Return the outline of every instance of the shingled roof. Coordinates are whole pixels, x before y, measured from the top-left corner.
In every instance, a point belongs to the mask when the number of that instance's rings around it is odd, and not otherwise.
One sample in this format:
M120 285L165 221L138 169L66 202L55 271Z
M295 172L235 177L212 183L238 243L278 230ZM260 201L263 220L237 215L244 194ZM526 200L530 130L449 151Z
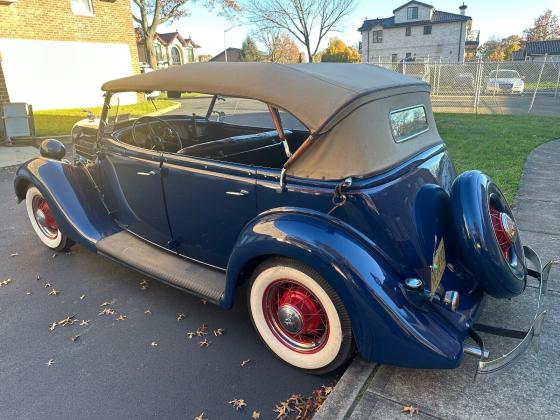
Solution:
M366 19L358 30L360 33L371 29L375 26L379 25L385 29L390 28L422 25L447 23L473 20L470 16L435 10L431 20L424 20L418 21L418 20L399 23L395 23L395 19L394 16L388 18Z
M560 39L552 39L554 40L534 41L530 41L526 43L525 49L526 55L542 55L546 54L553 55L560 55Z

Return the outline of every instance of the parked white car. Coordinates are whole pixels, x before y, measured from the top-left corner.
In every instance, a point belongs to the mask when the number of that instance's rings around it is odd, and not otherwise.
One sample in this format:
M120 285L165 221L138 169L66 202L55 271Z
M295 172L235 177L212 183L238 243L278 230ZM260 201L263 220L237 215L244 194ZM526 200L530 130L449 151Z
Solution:
M488 93L508 93L521 94L523 93L525 84L521 75L515 70L495 70L491 71L486 79L486 87L485 91Z

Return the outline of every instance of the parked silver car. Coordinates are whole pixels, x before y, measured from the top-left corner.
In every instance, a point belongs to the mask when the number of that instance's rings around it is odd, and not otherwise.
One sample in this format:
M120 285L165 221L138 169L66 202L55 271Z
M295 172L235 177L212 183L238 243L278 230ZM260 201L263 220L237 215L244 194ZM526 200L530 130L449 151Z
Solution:
M515 70L495 70L491 71L486 79L486 87L485 91L488 93L505 93L522 94L524 90L525 84L521 75Z

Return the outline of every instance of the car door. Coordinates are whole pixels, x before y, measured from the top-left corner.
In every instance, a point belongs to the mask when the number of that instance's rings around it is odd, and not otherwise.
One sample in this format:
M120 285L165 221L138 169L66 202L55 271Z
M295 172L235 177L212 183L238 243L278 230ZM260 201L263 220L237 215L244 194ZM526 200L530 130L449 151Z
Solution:
M163 182L169 220L177 251L182 255L221 268L225 268L230 254L240 231L256 215L255 180L256 170L247 166L207 160L172 154L164 154L163 171L164 169Z
M140 237L157 245L167 248L172 240L165 207L161 175L162 152L151 150L129 145L110 139L105 139L102 143L100 157L103 191L106 203L113 216L121 226Z

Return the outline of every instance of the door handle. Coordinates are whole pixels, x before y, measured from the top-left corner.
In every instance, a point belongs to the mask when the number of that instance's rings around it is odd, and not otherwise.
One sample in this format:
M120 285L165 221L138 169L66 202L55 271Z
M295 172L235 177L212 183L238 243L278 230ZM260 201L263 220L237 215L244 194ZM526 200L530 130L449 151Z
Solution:
M249 194L249 191L243 189L238 192L234 191L227 191L226 193L227 195L238 196L244 196Z
M146 176L152 176L157 175L159 174L159 170L152 170L148 172L141 172L143 171L137 172L137 175Z

